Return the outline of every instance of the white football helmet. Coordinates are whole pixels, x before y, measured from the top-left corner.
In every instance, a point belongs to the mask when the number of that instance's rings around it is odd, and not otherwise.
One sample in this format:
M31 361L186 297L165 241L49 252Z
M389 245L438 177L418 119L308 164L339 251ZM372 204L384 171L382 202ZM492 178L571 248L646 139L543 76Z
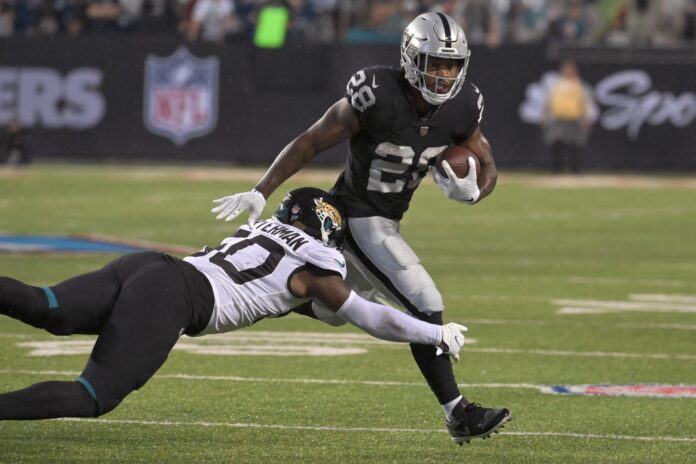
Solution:
M451 17L442 13L429 12L419 15L404 30L401 43L401 66L409 83L421 92L424 99L432 105L439 105L456 96L461 89L463 85L471 53L463 30ZM440 93L427 89L424 77L427 73L428 60L432 57L451 59L458 61L458 74L454 79L434 76L436 90L438 79L454 80L453 84L446 93Z

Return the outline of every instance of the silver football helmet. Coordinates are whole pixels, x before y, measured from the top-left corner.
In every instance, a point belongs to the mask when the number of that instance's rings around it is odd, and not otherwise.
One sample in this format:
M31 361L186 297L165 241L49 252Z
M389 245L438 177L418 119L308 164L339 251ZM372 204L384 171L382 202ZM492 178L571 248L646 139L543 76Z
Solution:
M451 17L442 13L428 12L418 16L406 27L403 33L401 43L401 66L405 73L405 77L412 86L419 90L426 101L433 105L439 105L456 96L461 89L463 85L471 53L463 30ZM433 57L457 60L458 72L456 78L445 78L427 74L428 61ZM446 93L438 93L438 79L447 81L454 80L453 84ZM425 76L432 77L435 81L434 91L427 88Z

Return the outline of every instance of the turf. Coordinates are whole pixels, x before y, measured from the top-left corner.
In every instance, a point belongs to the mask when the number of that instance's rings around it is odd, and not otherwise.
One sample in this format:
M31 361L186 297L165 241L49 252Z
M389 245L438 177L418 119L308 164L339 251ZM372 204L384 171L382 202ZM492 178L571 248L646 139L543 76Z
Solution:
M195 343L230 346L245 352L264 346L276 354L316 347L357 349L361 353L335 356L206 355L179 348L146 387L128 397L118 409L96 420L0 423L0 462L363 462L367 463L482 462L696 462L696 399L564 396L541 393L539 385L662 383L696 385L696 303L679 306L681 313L652 300L640 310L565 314L558 313L571 300L627 302L645 295L696 297L696 189L684 187L686 178L642 179L646 182L578 182L551 182L544 176L503 174L494 195L473 208L448 201L431 182L423 182L402 225L402 231L434 278L446 301L445 319L466 324L473 340L454 370L466 396L485 405L510 407L515 418L498 436L460 448L453 444L444 430L441 410L423 381L405 345L375 343L351 327L332 328L298 316L263 322L236 334L247 338L209 337ZM235 169L38 165L20 170L0 171L0 232L38 234L93 233L193 247L216 244L239 224L217 223L209 212L211 199L250 188L261 172L241 173ZM4 317L0 319L0 391L14 390L42 380L76 378L87 355L32 356L28 342L65 341ZM44 286L103 265L115 255L0 255L0 273ZM283 189L308 184L328 188L335 173L314 172L290 181ZM267 215L283 195L279 191L270 199Z

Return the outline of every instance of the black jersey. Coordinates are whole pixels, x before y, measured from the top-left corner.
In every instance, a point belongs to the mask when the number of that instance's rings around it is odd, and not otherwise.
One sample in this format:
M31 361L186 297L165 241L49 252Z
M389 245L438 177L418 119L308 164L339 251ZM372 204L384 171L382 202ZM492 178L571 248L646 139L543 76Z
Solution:
M346 167L331 192L342 198L348 217L382 216L393 219L401 219L408 207L415 190L438 154L450 144L466 140L477 130L483 111L483 98L478 88L467 81L456 97L438 106L434 106L427 115L418 115L410 87L399 68L376 66L363 69L354 74L347 85L346 97L351 104L359 121L362 130L350 139L351 153L348 158Z

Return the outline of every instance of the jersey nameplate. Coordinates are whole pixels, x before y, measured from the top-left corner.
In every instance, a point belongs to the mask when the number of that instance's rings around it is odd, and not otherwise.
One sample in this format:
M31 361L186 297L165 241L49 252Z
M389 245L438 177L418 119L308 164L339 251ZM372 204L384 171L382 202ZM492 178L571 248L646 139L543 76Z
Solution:
M295 251L302 246L308 243L308 239L304 237L298 232L281 225L267 222L261 222L256 225L255 228L264 232L269 235L276 236L287 243L287 245Z

